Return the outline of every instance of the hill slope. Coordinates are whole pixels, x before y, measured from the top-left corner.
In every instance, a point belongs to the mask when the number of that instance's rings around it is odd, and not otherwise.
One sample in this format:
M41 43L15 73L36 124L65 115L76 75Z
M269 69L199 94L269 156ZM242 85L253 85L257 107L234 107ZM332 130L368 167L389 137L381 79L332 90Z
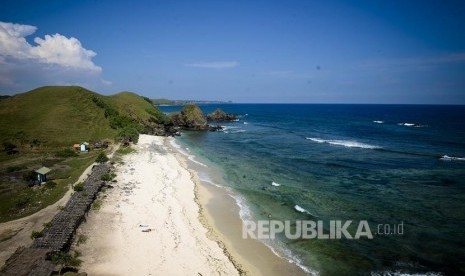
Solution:
M40 144L49 148L68 145L85 141L91 142L107 138L115 138L120 129L126 127L136 127L139 131L143 131L147 124L156 125L164 122L164 115L157 109L143 98L133 93L126 92L110 96L104 96L77 86L50 86L36 89L4 99L0 103L0 142L11 141L28 144L35 140Z

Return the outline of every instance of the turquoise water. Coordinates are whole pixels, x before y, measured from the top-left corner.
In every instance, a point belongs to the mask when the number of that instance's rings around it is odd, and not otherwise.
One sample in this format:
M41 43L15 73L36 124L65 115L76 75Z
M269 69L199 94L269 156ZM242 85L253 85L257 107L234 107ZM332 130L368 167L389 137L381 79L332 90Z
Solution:
M328 232L330 220L354 221L367 220L374 235L373 239L339 239L335 240L307 239L289 240L282 236L269 244L307 268L323 275L346 275L380 273L443 273L447 275L465 274L465 112L465 106L354 105L306 105L231 104L200 106L206 114L218 107L241 116L238 122L224 123L225 132L185 132L177 140L195 156L216 170L221 177L214 180L219 184L232 188L245 199L244 210L250 210L249 219L301 220L323 221ZM403 223L403 234L377 234L377 225L382 224L394 228ZM176 111L181 107L161 107L164 112ZM356 229L357 223L349 228L352 234Z

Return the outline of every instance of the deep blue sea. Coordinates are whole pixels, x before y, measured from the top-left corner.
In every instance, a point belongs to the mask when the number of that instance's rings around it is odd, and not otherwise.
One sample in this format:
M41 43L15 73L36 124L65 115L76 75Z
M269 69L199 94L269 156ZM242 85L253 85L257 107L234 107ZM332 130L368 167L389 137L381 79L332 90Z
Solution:
M303 266L322 275L391 274L432 273L450 275L465 275L465 106L385 105L256 104L200 105L206 114L219 107L227 112L239 115L240 121L221 124L225 127L223 132L184 132L177 140L202 162L214 167L222 177L216 184L233 188L243 199L243 215L250 219L303 220L325 221L336 220L368 221L374 239L304 239L290 240L283 237L269 243L277 251L298 262ZM402 224L402 234L377 233L379 224L395 227ZM178 111L182 107L159 107L164 112Z

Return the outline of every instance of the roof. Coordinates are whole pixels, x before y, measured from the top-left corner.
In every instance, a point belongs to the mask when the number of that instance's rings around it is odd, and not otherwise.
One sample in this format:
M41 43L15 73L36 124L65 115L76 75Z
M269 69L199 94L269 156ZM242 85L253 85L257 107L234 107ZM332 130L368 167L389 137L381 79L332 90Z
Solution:
M87 146L90 144L87 142L85 142L81 143Z
M36 172L40 174L43 174L44 175L51 171L52 170L46 167L43 167L35 171Z
M73 146L74 148L79 147L80 147L80 144L74 144Z

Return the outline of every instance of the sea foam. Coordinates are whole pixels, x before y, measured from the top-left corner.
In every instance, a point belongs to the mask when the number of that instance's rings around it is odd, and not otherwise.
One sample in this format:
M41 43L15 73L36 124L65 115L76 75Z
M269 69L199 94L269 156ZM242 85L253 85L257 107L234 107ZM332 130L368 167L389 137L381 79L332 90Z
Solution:
M456 157L445 155L443 155L440 159L440 160L451 161L465 161L465 157Z
M319 143L326 143L334 145L338 145L350 148L356 148L373 149L377 149L381 147L373 145L372 145L359 142L351 140L326 140L318 138L305 137L308 141L309 140Z
M417 124L411 123L399 123L397 124L403 126L412 127L416 125Z
M373 123L382 124L385 122L380 120L376 120L374 121L373 122Z
M176 142L173 138L170 142L170 143L173 147L174 148L180 153L186 157L191 161L195 163L204 167L208 167L207 165L195 159L195 156L188 153L187 151L191 151L186 146L186 150L182 149L182 147L178 144Z

